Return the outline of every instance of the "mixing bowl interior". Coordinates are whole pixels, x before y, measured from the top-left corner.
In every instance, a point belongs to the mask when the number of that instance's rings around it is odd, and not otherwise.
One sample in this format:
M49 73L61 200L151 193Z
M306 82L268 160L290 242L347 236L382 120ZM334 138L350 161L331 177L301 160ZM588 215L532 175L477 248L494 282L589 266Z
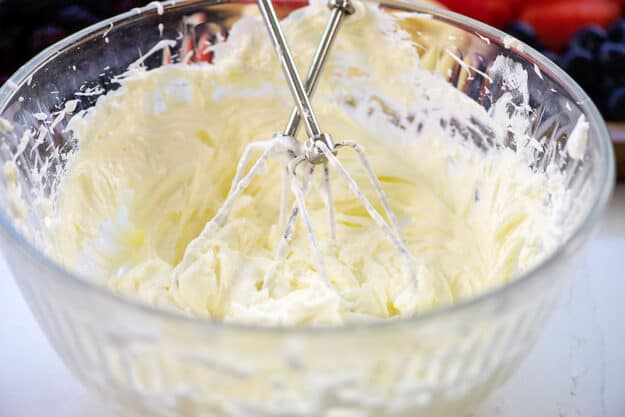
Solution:
M535 340L574 265L575 254L590 234L609 198L613 180L613 157L606 128L593 103L562 70L532 49L487 26L455 14L397 1L378 3L386 13L415 15L401 27L410 34L424 66L488 110L504 95L512 95L512 104L527 104L531 122L526 132L543 144L534 155L530 168L539 172L556 166L565 177L571 204L560 216L567 235L557 252L515 281L470 300L413 318L333 329L263 329L191 319L155 309L112 293L63 268L45 254L50 237L45 221L49 206L41 201L55 196L60 176L78 143L65 128L71 116L94 105L100 96L119 87L115 79L139 59L149 70L168 63L161 49L153 50L165 40L171 41L172 62L210 61L212 57L202 51L201 42L226 42L229 29L244 16L257 15L256 5L246 2L199 2L192 0L152 4L90 27L49 48L23 67L0 89L0 159L6 166L0 181L0 221L6 258L30 305L52 343L77 376L128 411L141 415L200 415L208 411L220 415L274 415L283 396L292 395L301 407L291 415L332 415L343 410L359 411L367 408L372 415L444 415L470 409L511 373ZM492 146L493 135L476 120L465 124L450 119L441 121L441 128L453 130L464 140L485 148ZM589 122L588 140L581 159L571 157L566 146L581 115ZM526 95L509 83L501 69L502 59L527 79ZM302 4L286 2L279 5L278 12L283 17ZM331 378L338 372L346 376L342 382ZM15 162L16 171L7 168L6 162ZM511 139L502 146L516 147ZM265 398L277 399L268 405Z
M224 41L231 25L244 15L257 14L256 6L248 3L224 3L203 5L191 2L178 2L174 5L151 5L142 10L138 9L85 30L50 48L21 69L2 89L2 115L13 127L2 132L4 139L1 150L3 162L16 159L22 198L26 206L18 209L7 197L11 195L5 182L2 198L8 230L13 229L16 209L28 211L27 221L17 224L19 230L28 236L30 245L42 251L50 238L41 222L45 215L36 201L42 197L54 197L60 175L77 142L65 128L71 115L93 106L99 97L119 87L116 78L138 60L149 69L164 65L163 42L171 42L172 62L189 61L206 61L212 58L202 50L205 44ZM569 177L567 185L583 198L571 199L572 208L562 215L571 236L598 202L605 199L606 188L595 185L609 183L611 172L610 148L602 142L605 132L593 106L571 80L554 65L530 49L487 27L458 16L432 16L425 7L420 17L403 24L402 28L410 33L422 57L423 65L443 78L487 109L505 94L521 94L512 90L503 73L492 73L497 57L508 57L526 72L531 123L526 133L545 142L544 148L534 154L533 170L545 170L552 160ZM591 121L587 150L582 161L570 157L565 150L568 137L582 113ZM456 120L441 120L441 126L457 128L461 137L483 147L492 146L493 135L477 121L464 126L455 126ZM398 2L380 4L389 13L410 13L413 6ZM283 17L302 4L288 2L277 8ZM24 133L30 130L31 138L24 144ZM516 147L511 138L507 146ZM512 99L520 103L524 98L520 97Z

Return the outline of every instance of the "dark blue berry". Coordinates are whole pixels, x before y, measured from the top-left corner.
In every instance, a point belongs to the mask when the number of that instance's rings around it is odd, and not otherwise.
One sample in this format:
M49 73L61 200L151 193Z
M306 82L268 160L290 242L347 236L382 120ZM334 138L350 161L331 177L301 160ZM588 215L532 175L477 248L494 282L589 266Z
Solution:
M526 23L521 21L515 21L506 26L504 30L506 32L510 35L516 38L530 46L538 50L543 50L544 48L543 44L541 43L532 27Z
M32 54L37 53L46 47L64 38L66 34L63 28L55 25L46 25L34 31L31 36L31 40L30 49Z
M115 13L120 13L125 12L136 7L139 7L145 4L145 1L135 0L119 0L116 5L114 9Z
M594 54L597 52L600 47L607 39L607 34L605 30L598 26L594 25L592 26L588 26L578 31L570 41L570 47L574 47L587 50Z
M47 11L58 6L62 3L57 0L4 0L0 2L0 8L5 9L9 12L9 16L15 17L16 15L29 17L27 16L37 17L41 16L42 10ZM24 22L26 25L28 22Z
M79 4L89 10L100 18L104 18L112 16L116 12L114 11L115 5L115 1L111 0L80 0L73 3Z
M608 28L607 32L609 40L615 42L621 42L621 43L625 42L625 19L621 19L611 24Z
M17 25L4 25L0 34L0 72L13 72L23 63L24 59L22 51L21 42L23 34L23 30L21 26Z
M609 77L602 77L598 80L599 86L596 96L592 98L601 111L602 115L607 118L609 117L608 104L609 99L613 91L625 85L625 76L619 77L613 76Z
M15 39L9 36L2 35L0 38L0 55L2 58L2 62L0 62L0 65L3 69L14 62L17 55L15 46L16 46Z
M576 48L571 48L562 56L562 66L568 73L584 90L591 95L596 91L597 66L593 56L590 52L584 49Z
M601 93L605 98L609 97L614 90L620 88L621 86L625 86L625 75L620 77L602 77L600 82L601 86Z
M607 108L608 112L608 117L612 120L625 120L625 85L619 88L612 91L608 100L608 104Z
M600 48L598 54L598 59L604 75L611 76L617 76L625 74L625 44L610 42L605 42Z
M101 18L109 17L119 13L124 12L133 8L143 6L150 2L152 0L82 0L73 2L83 6L94 13L96 15Z
M70 31L75 31L95 23L99 20L95 15L88 10L78 5L72 5L61 9L57 15L57 21L66 29Z
M545 56L553 62L557 64L558 66L563 67L562 59L560 55L552 51L543 51L543 55Z

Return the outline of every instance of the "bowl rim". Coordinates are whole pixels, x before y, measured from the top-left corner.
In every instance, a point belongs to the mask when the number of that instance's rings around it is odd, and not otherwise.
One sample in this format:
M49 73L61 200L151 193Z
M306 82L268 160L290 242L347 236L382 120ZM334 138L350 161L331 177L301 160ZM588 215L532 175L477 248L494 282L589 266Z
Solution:
M599 143L600 160L604 162L600 171L599 186L595 199L584 218L576 226L570 235L547 257L512 280L470 298L416 315L394 319L351 323L335 326L309 326L257 325L219 321L185 315L181 312L166 310L114 292L74 272L68 270L34 246L19 232L5 211L0 209L0 231L20 249L24 250L34 261L60 279L123 307L132 309L141 314L145 314L187 325L199 327L205 330L225 330L284 335L307 335L344 333L366 330L386 329L409 325L424 324L446 316L453 316L481 306L497 298L511 295L540 279L542 271L546 270L566 253L580 236L590 232L597 223L611 198L615 179L615 167L614 156L606 124L593 102L577 83L561 68L537 51L524 43L520 42L511 51L526 61L528 57L542 69L546 69L576 101L588 119L588 123L596 130ZM4 108L15 92L42 65L66 48L86 37L111 26L151 12L159 14L172 8L187 7L196 4L198 0L171 0L160 2L154 1L143 7L137 8L99 22L83 29L46 48L19 68L0 88L0 110ZM448 10L410 0L364 0L365 2L392 6L432 16L445 23L452 24L479 35L487 35L489 39L499 41L503 44L505 38L511 38L506 33L476 20ZM201 5L210 6L232 3L249 3L245 0L204 0ZM12 271L15 279L20 280Z

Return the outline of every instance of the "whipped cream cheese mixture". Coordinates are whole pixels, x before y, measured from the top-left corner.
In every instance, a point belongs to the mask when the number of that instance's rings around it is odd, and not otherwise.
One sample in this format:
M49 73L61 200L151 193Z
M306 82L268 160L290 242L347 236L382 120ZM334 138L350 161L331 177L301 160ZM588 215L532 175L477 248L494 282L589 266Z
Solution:
M423 66L416 43L402 28L408 15L390 16L371 5L356 3L357 12L345 20L312 103L322 127L337 140L353 140L364 146L400 223L406 242L418 263L417 283L410 280L400 253L389 242L335 171L332 175L338 239L330 243L320 177L315 177L307 201L331 285L325 286L317 272L305 231L299 221L285 261L278 267L270 286L263 287L263 279L272 266L281 231L278 222L283 159L273 158L240 199L224 227L207 234L202 231L228 194L238 161L248 142L270 139L283 130L293 104L264 25L259 17L245 17L233 26L228 41L214 46L214 64L172 64L148 71L135 64L120 80L120 88L99 98L95 107L74 116L68 126L79 143L59 186L52 218L53 242L49 252L65 266L118 292L157 306L211 319L268 325L331 325L412 315L469 298L513 279L552 251L561 239L554 208L562 185L558 176L532 172L528 167L534 147L523 133L523 114L506 112L504 103L495 103L489 113ZM325 5L317 4L293 12L282 24L302 74L306 72L329 13ZM337 155L379 209L375 193L353 151L344 148ZM479 147L456 132L476 123L491 136L491 145ZM509 131L516 135L516 150L498 145Z

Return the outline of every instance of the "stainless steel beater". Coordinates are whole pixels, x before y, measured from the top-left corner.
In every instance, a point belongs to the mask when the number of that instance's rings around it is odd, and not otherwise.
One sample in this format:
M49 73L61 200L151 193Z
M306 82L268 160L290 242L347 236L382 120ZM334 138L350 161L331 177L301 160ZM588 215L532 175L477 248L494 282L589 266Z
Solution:
M415 262L402 236L396 219L380 183L371 166L362 147L357 143L350 141L333 142L332 137L321 129L311 106L309 98L313 93L331 47L344 17L355 12L350 0L330 0L328 4L331 14L309 69L305 87L300 78L271 0L256 0L281 64L292 96L296 105L284 132L275 136L272 140L253 142L247 146L238 164L229 194L221 208L204 229L208 233L225 223L235 201L245 190L273 153L280 149L286 152L290 160L283 173L280 224L284 229L277 251L273 268L264 278L263 287L268 288L276 267L284 260L297 216L301 215L312 249L318 271L325 283L330 286L325 269L323 259L304 200L314 171L320 164L323 168L323 185L327 207L330 239L335 240L335 229L333 201L330 183L329 169L330 165L338 172L378 226L384 231L387 237L406 260L408 273L415 279ZM382 204L387 220L377 211L335 155L340 147L348 147L355 150ZM301 145L295 138L302 118L309 138ZM252 155L259 150L263 152L245 175L243 173ZM289 186L296 199L286 220ZM296 170L301 164L306 167L303 178L299 182Z

